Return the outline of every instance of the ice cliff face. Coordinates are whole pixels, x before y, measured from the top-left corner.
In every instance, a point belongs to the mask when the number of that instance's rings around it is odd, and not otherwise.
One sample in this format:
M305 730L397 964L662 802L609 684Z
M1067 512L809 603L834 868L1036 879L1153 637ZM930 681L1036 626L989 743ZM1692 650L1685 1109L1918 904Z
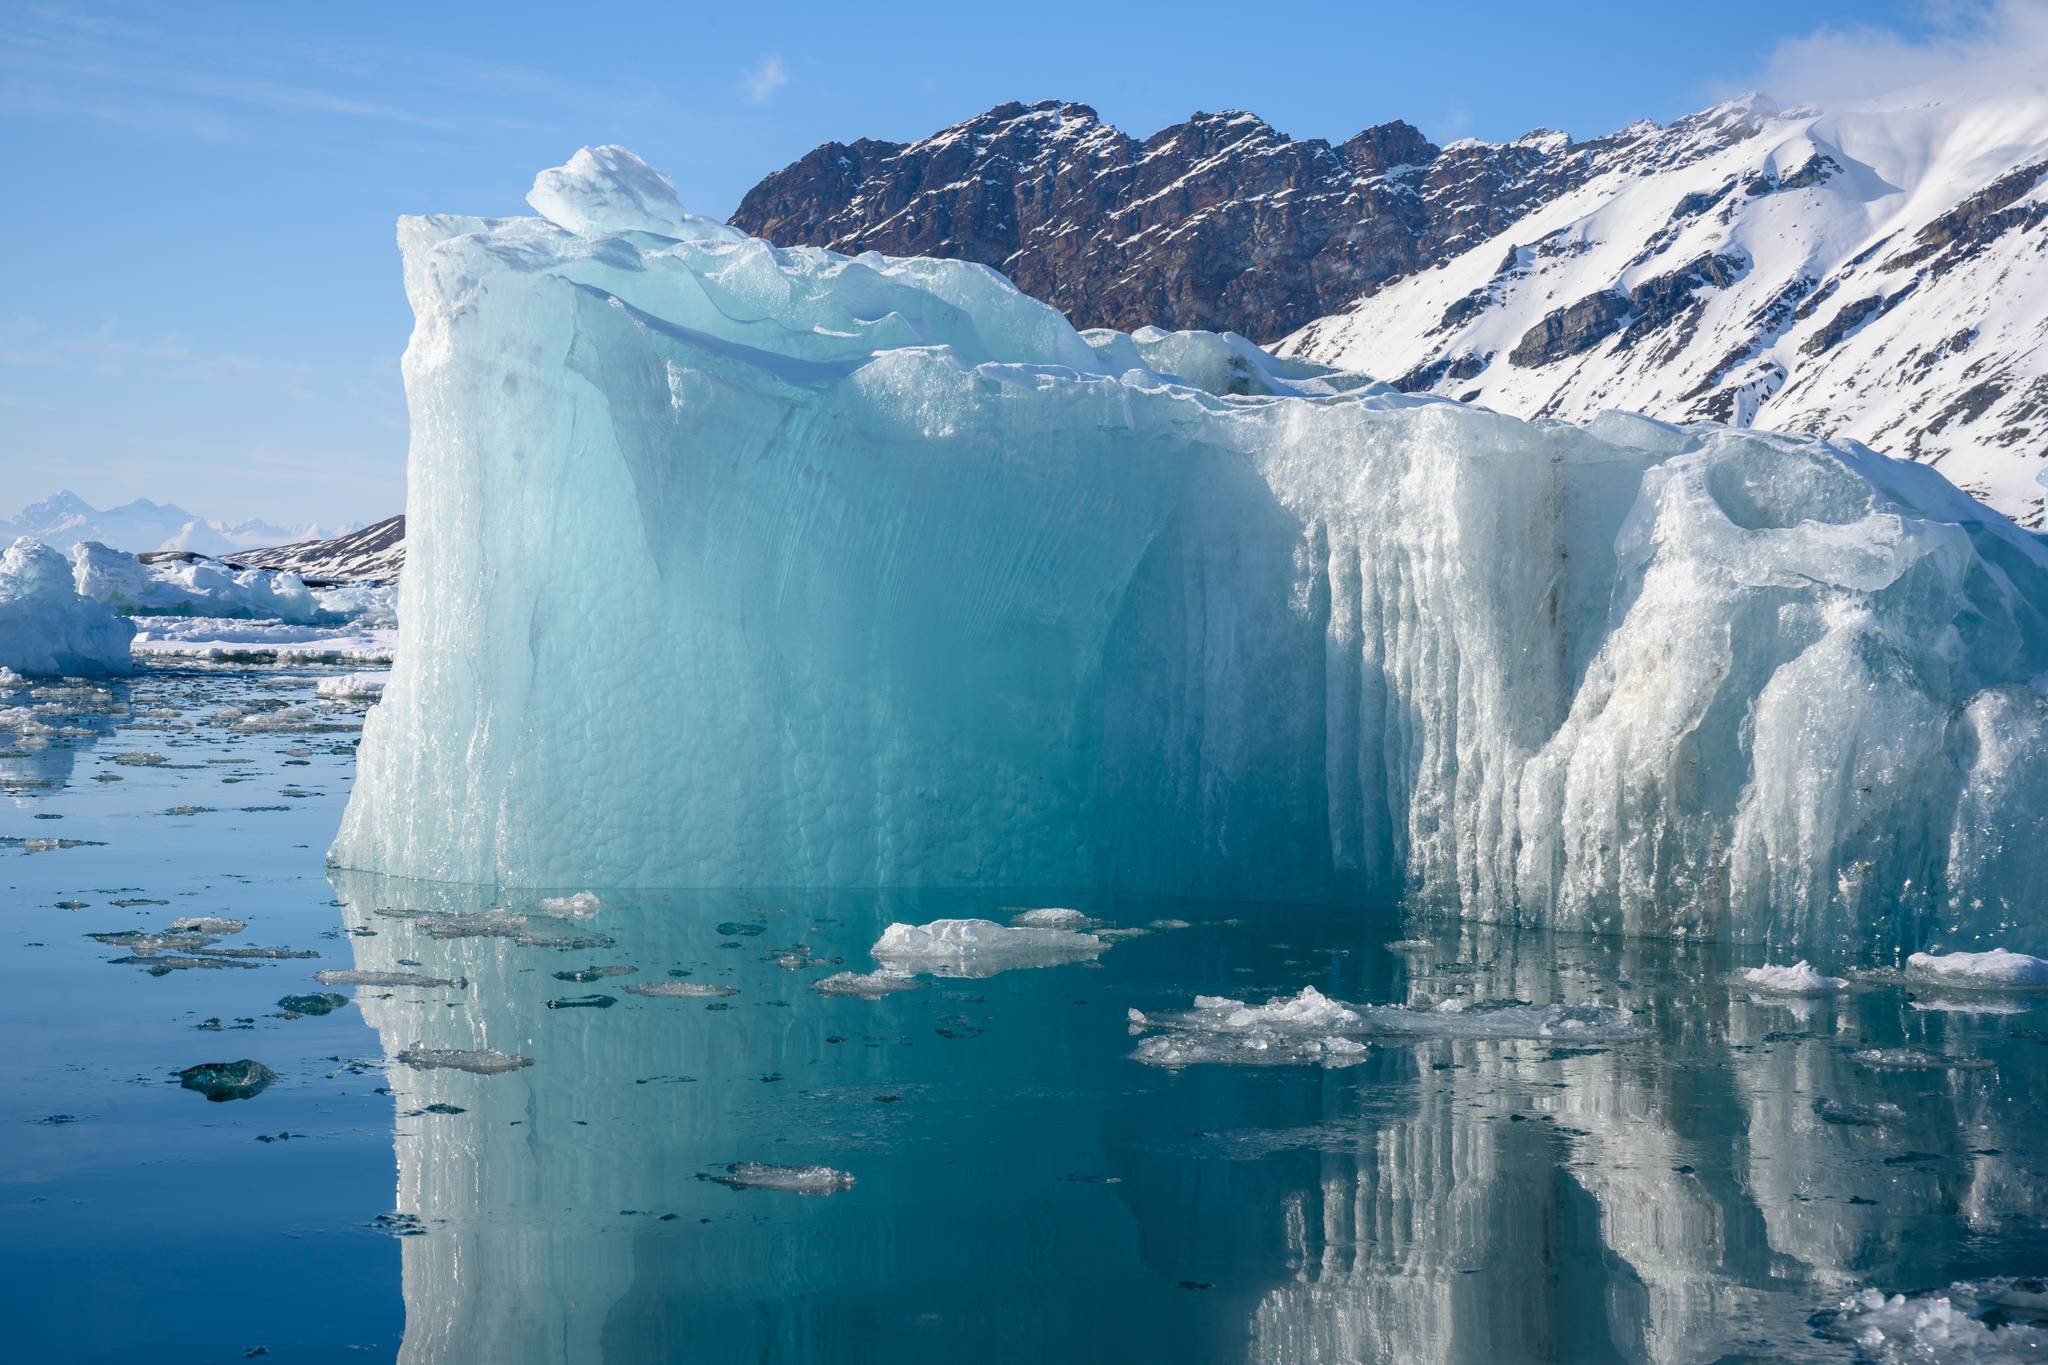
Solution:
M565 221L598 222L620 202L670 230L576 231L544 219L408 218L399 233L417 326L405 363L413 432L399 665L363 736L359 779L332 857L341 865L428 878L521 884L1100 885L1269 897L1411 898L1481 917L1865 952L1937 942L2041 943L2048 799L2048 705L2029 682L2048 669L2048 552L1925 468L1815 441L1610 416L1585 427L1529 423L1270 357L1228 336L1077 332L981 266L777 248L647 201L658 177L614 150L541 182L534 201Z

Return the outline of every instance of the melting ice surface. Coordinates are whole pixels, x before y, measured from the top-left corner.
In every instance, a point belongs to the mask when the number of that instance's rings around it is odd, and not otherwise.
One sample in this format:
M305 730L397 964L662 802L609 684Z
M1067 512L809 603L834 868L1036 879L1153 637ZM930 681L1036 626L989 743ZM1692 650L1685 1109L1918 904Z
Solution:
M666 179L619 148L597 148L538 179L532 218L409 217L399 236L416 327L404 364L413 428L399 658L364 736L361 775L332 855L337 865L422 878L505 884L1089 887L1446 908L1494 921L1757 942L1782 960L2048 946L2048 564L2041 542L1961 495L1930 468L1814 441L1609 416L1585 427L1519 421L1262 354L1236 337L1081 333L980 266L775 248L682 212Z
M1047 887L1034 892L665 891L573 883L527 894L322 872L320 850L339 817L364 703L320 696L321 669L144 666L132 680L0 686L0 1268L10 1291L9 1351L27 1360L374 1358L447 1365L661 1358L681 1348L704 1360L1607 1361L2026 1359L2041 1330L2039 1272L2048 1265L2048 1080L2040 1043L2048 996L2022 982L1964 992L1910 970L1876 977L1835 956L1808 962L1855 985L1811 999L1753 990L1740 979L1763 951L1695 942L1622 941L1340 907L1240 903ZM1022 907L1072 909L1114 946L1081 960L966 979L870 971L887 927L966 921L1075 933L1073 917L1019 925ZM181 1085L190 1068L250 1062L276 1078L228 1104ZM1922 1009L1952 998L2012 1011ZM318 957L225 956L252 946ZM214 963L150 975L169 958Z

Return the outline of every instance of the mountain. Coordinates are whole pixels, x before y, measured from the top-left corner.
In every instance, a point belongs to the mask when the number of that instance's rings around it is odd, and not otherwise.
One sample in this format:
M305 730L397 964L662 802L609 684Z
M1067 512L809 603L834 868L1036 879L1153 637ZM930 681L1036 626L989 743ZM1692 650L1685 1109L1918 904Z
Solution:
M1747 96L1661 126L1645 121L1588 142L1541 130L1513 142L1432 144L1408 123L1379 124L1341 143L1289 139L1249 113L1201 114L1140 141L1106 124L1085 104L1007 104L914 143L829 143L761 182L743 199L733 225L779 243L965 258L992 266L1085 325L1235 330L1292 354L1523 415L1583 419L1606 407L1851 438L1938 465L1956 483L2031 526L2043 519L2038 474L2048 456L2048 113L2040 98L1910 99L1824 114Z
M292 571L310 583L329 582L395 583L404 562L405 517L401 514L331 539L309 539L294 543L232 554L226 558L236 566Z
M9 543L17 536L30 536L66 552L79 541L94 541L129 552L163 549L186 550L213 556L290 540L315 538L324 534L317 525L293 529L253 520L232 524L202 518L182 507L140 499L109 509L97 509L67 489L24 508L12 521L0 520L0 544Z
M1953 482L2030 526L2042 523L2040 474L2048 460L2048 101L2008 98L1781 112L1758 100L1723 108L1721 123L1749 129L1716 150L1649 170L1641 156L1603 154L1594 175L1438 266L1397 280L1285 339L1281 352L1376 374L1404 389L1445 393L1518 415L1582 420L1607 407L1853 439L1937 466Z
M1271 341L1350 302L1389 279L1427 266L1493 234L1592 174L1608 141L1576 145L1560 134L1539 132L1509 144L1463 143L1440 149L1405 121L1374 126L1341 143L1289 139L1249 112L1200 113L1141 141L1106 123L1086 104L1005 104L915 143L828 143L761 182L743 198L732 225L775 242L973 260L1001 270L1021 288L1062 308L1078 326L1225 330Z

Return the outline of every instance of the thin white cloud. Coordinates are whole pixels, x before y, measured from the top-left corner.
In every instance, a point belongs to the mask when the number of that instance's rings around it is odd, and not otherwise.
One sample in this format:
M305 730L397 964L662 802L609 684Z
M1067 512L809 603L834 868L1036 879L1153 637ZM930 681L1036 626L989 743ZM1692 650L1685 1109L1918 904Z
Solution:
M1784 104L1809 103L1831 108L1881 98L1981 97L2006 92L2048 92L2048 0L1930 0L1926 7L1927 31L1918 37L1871 25L1829 26L1779 43L1757 70L1725 90L1761 89Z
M740 84L749 102L762 105L788 83L790 78L787 69L779 56L771 54L764 56L751 68L742 74Z

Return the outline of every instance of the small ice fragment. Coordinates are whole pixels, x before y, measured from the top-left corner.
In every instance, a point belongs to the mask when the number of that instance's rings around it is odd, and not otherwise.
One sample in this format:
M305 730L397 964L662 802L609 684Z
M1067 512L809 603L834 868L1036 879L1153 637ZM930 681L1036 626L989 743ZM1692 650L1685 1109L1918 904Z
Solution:
M316 694L323 698L342 700L376 699L381 697L389 678L388 671L372 672L351 672L323 678L316 683Z
M984 919L939 919L923 925L891 923L874 946L871 954L886 966L904 974L921 973L949 977L984 977L1015 968L1036 968L1095 958L1109 945L1099 936L1066 929L1007 926Z
M584 984L611 977L634 974L637 969L627 965L606 965L573 970L558 971L553 974L554 978L561 981Z
M1405 938L1388 942L1385 946L1388 950L1399 951L1417 951L1428 950L1434 946L1429 939L1415 938Z
M1149 922L1149 927L1155 930L1183 930L1192 927L1187 920L1172 918L1154 919Z
M1881 1126L1902 1121L1907 1116L1900 1106L1887 1102L1868 1104L1836 1101L1826 1097L1819 1097L1813 1103L1814 1114L1824 1123L1840 1126Z
M1991 1365L2040 1359L2048 1353L2048 1288L2038 1279L2000 1278L1954 1282L1945 1289L1912 1295L1886 1295L1875 1289L1864 1289L1813 1319L1828 1338L1855 1345L1858 1359L1884 1362L1965 1361Z
M314 973L314 979L321 984L384 987L444 987L467 984L459 980L431 976L419 973L399 971L351 970L323 970Z
M1769 964L1744 970L1739 975L1740 982L1754 990L1785 995L1820 995L1842 991L1849 984L1845 979L1823 975L1803 959L1790 966Z
M478 1050L428 1049L417 1042L397 1054L397 1060L410 1066L422 1069L455 1069L482 1075L501 1074L532 1066L532 1059L487 1048Z
M1957 988L1988 990L2048 987L2048 960L2001 949L1994 949L1983 952L1915 953L1908 958L1908 971L1921 976L1936 979L1944 985Z
M175 919L170 926L174 932L187 932L219 936L240 933L247 927L245 921L235 918L207 916L189 916Z
M899 992L917 989L919 985L907 975L886 970L879 970L871 973L837 972L812 982L813 989L823 996L848 996L872 999Z
M728 1166L726 1175L714 1178L719 1183L740 1189L760 1189L811 1195L828 1195L851 1189L857 1181L851 1173L824 1165L782 1165L754 1162L738 1162Z
M678 980L665 980L628 985L624 989L629 993L647 997L662 998L694 999L723 997L738 994L734 987L710 983Z
M581 919L591 917L605 904L595 893L587 890L564 897L551 897L539 899L538 908L548 914Z
M1127 1013L1127 1020L1132 1027L1141 1029L1149 1026L1149 1021L1144 1013L1135 1008L1128 1008Z
M1011 921L1015 926L1074 930L1090 927L1094 921L1077 909L1062 907L1044 907L1020 910L1012 914Z
M594 993L577 997L552 998L546 1001L546 1008L551 1010L577 1008L587 1008L606 1009L617 1003L615 997L603 994Z
M181 1087L202 1093L209 1101L220 1102L231 1100L252 1098L278 1079L277 1073L263 1064L249 1059L235 1061L205 1063L186 1068L179 1073Z
M128 766L161 766L169 761L162 755L144 751L129 751L112 757L111 762Z

